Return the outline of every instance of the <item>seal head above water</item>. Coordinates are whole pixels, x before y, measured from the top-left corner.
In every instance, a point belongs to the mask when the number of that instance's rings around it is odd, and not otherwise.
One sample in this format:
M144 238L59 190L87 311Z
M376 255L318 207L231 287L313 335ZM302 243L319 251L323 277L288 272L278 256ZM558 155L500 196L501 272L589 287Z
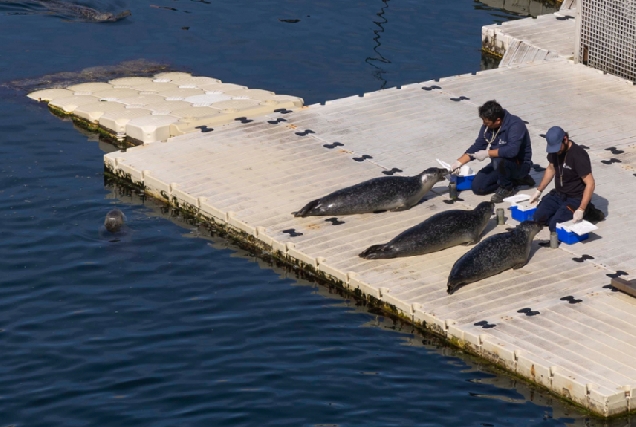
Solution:
M348 187L341 189L321 198L310 202L300 210L294 213L295 217L318 216L333 216L370 213L381 211L397 211L409 209L420 201L431 189L436 183L443 180L448 173L446 169L432 167L417 175L409 177L395 176L387 176L376 178Z
M484 229L488 223L493 213L494 203L489 201L483 201L473 210L453 210L437 213L419 224L404 231L387 243L382 245L373 245L358 255L366 259L383 259L419 255L438 251L461 244L477 243Z
M111 233L115 233L120 231L125 222L126 218L122 211L118 209L114 209L106 214L104 223L104 227Z
M481 242L455 262L448 277L447 292L452 294L464 285L498 274L510 268L517 269L522 267L528 262L533 239L543 226L535 222L529 221L520 224L510 231L491 236Z

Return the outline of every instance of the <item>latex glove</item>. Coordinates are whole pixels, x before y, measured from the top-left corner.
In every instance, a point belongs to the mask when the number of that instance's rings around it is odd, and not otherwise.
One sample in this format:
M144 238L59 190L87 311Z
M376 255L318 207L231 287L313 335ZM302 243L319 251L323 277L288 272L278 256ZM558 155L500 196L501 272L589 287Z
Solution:
M584 212L583 210L579 209L578 209L574 212L573 217L573 222L575 223L579 222L583 220Z
M456 160L450 167L450 173L454 175L459 175L460 171L460 170L463 165L459 160Z
M478 151L472 154L472 156L475 160L482 161L489 157L488 152L488 150L480 150L482 151Z
M533 204L538 202L540 197L541 197L542 191L538 190L536 190L534 194L531 197L529 201L530 204Z

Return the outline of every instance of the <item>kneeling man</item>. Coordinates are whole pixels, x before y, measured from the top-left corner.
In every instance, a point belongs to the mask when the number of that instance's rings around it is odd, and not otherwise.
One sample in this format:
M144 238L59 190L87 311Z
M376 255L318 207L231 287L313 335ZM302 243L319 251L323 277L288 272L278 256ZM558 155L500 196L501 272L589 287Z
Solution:
M552 126L546 134L548 159L549 164L535 193L530 200L530 203L536 203L541 196L542 192L556 175L555 189L551 190L540 202L534 215L534 220L544 225L548 225L551 232L556 231L556 224L572 220L576 222L581 221L588 206L595 188L595 182L588 153L582 148L570 140L568 133L558 126Z

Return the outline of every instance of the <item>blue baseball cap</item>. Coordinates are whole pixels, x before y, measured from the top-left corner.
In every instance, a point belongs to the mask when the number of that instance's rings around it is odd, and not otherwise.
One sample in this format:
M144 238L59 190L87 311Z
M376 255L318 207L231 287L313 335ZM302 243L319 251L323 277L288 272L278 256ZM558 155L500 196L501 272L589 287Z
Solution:
M547 145L546 149L547 153L555 153L559 151L565 135L565 131L561 127L557 126L553 126L547 131L546 135Z

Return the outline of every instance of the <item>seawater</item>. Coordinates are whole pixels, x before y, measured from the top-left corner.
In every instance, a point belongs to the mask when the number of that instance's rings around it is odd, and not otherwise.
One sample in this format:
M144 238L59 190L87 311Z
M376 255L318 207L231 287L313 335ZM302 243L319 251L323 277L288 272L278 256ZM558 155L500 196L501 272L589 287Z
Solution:
M396 321L373 312L333 290L298 278L292 271L267 263L179 219L172 211L104 180L103 153L114 148L49 113L44 106L28 101L12 82L29 78L34 86L47 84L40 76L142 59L229 82L302 97L309 104L407 83L480 70L486 64L480 53L480 26L518 17L470 0L437 1L245 0L86 1L80 4L116 13L128 8L133 15L113 24L84 22L72 13L51 12L42 1L0 1L0 83L6 84L0 102L0 234L2 241L0 263L0 426L365 426L409 425L428 426L514 426L625 425L629 420L595 421L539 391ZM129 219L124 233L111 237L101 227L107 211L119 207Z

